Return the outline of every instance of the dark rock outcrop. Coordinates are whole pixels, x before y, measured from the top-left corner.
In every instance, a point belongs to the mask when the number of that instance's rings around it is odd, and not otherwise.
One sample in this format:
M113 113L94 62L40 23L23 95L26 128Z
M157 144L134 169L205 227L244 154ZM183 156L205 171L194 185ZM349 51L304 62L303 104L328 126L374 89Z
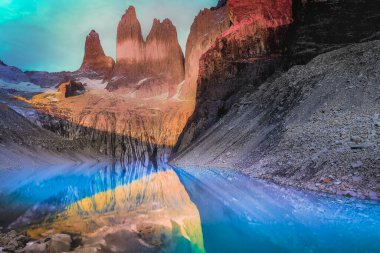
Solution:
M305 64L317 55L343 47L350 44L380 39L380 2L377 0L337 0L321 1L299 0L293 0L294 23L291 28L289 35L289 47L288 54L290 66L296 64Z
M136 15L135 8L131 6L123 16L118 26L117 39L117 57L115 67L111 75L107 89L111 91L122 89L127 93L133 93L138 97L145 97L154 96L167 93L169 97L175 94L178 84L184 80L184 57L178 41L176 29L170 20L166 19L162 22L155 19L146 41L144 41L141 30L141 26Z
M58 91L62 93L63 94L65 98L70 97L77 96L83 94L85 91L86 90L84 85L82 83L73 81L72 80L68 80L68 81L62 83L58 85Z
M98 33L96 31L92 30L86 38L85 47L85 52L82 64L79 70L83 72L93 71L97 73L105 76L109 74L112 70L115 64L114 60L110 57L106 56L102 47L101 44Z

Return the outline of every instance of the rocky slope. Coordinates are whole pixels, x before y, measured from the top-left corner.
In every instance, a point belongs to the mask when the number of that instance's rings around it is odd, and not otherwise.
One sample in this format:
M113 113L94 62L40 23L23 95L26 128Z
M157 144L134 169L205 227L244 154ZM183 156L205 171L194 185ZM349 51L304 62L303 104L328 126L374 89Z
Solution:
M177 87L184 79L184 57L178 41L176 29L170 20L166 19L162 21L155 19L150 32L145 42L142 35L141 27L136 15L135 8L130 6L119 22L117 36L117 55L116 64L110 79L107 89L111 91L119 90L123 93L133 94L136 97L151 97L164 94L167 98L175 95L177 91Z
M86 147L79 141L66 140L55 134L32 123L22 115L16 112L6 104L0 102L0 115L1 119L0 124L0 172L3 170L10 170L24 168L30 168L46 166L59 162L74 163L92 159L90 153L97 154L94 150L85 151ZM4 99L0 96L1 100Z
M272 78L241 98L226 115L174 159L173 163L179 166L220 167L235 168L254 177L269 179L279 183L320 191L370 199L380 199L380 88L378 84L380 79L380 40L347 47L318 56L305 66L296 66L277 78Z
M92 30L86 38L85 47L85 52L82 64L79 71L86 72L94 71L99 74L106 76L112 71L115 63L111 57L106 56L100 42L99 35L96 31Z

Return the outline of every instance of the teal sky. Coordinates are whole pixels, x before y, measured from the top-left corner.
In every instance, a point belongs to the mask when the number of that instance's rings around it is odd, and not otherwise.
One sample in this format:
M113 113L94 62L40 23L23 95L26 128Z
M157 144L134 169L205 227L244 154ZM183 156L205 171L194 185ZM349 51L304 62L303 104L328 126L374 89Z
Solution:
M52 71L75 70L79 68L83 57L85 37L91 29L95 29L100 35L101 40L105 53L115 58L116 46L116 31L118 22L129 5L134 5L143 30L144 36L149 32L153 18L170 18L177 27L180 44L184 50L191 24L195 16L202 8L216 6L217 0L0 0L0 59L9 65L13 65L25 70L41 70Z

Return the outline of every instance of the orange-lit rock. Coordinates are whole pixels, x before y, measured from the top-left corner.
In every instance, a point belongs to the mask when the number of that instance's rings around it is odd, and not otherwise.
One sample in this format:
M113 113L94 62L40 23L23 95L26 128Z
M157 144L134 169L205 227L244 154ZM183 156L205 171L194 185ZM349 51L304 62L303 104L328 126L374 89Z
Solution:
M170 85L169 90L169 97L174 96L176 92L176 88L184 79L184 57L178 41L176 28L169 19L166 19L161 22L155 18L150 32L147 37L145 49L145 56L147 72L147 76L155 76L162 77Z
M201 55L205 53L211 46L219 35L230 27L230 22L227 7L224 6L216 9L204 9L197 15L192 25L186 46L186 61L185 68L186 72L185 79L186 79L181 91L180 97L184 99L195 100L196 91L196 87L199 71L199 62Z
M289 24L293 21L292 12L292 0L228 0L227 2L228 8L230 12L230 19L234 26L241 24L250 23L258 23L262 26L267 27L276 27ZM235 26L234 29L238 29Z
M116 47L117 51L116 62L115 68L112 74L113 77L118 76L127 76L129 81L134 82L139 81L141 77L140 72L143 68L145 60L144 49L144 42L141 29L141 26L137 18L135 8L132 6L130 6L121 19L118 25L117 32L117 43Z
M108 75L113 68L115 63L111 57L106 56L101 45L98 33L96 31L92 30L86 38L85 47L85 52L82 64L80 70L82 72L94 71L98 74L104 75Z
M168 18L161 22L155 19L146 41L142 38L141 26L137 18L135 8L131 6L123 16L118 26L117 39L117 59L115 67L110 79L107 89L111 91L119 90L120 93L129 94L133 97L151 97L161 95L167 97L172 97L176 95L178 86L184 79L184 57L178 41L176 28Z
M190 101L181 101L174 99L149 99L131 98L119 93L109 92L103 89L91 89L79 96L64 98L61 92L46 92L33 97L30 102L46 116L40 120L43 126L67 138L74 139L79 139L105 154L126 160L133 160L137 159L145 161L154 160L169 152L175 144L193 110L194 102Z

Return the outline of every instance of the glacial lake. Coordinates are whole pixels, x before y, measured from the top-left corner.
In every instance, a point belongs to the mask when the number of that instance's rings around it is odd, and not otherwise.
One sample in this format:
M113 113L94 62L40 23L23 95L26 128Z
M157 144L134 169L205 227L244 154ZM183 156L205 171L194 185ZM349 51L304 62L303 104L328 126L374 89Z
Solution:
M184 170L164 165L157 169L152 166L139 163L124 165L117 163L100 163L89 165L84 164L76 166L55 166L48 168L0 171L0 226L25 230L36 240L57 233L81 234L84 246L88 244L100 246L106 252L173 252L242 253L306 253L310 252L375 253L380 252L380 203L362 201L336 196L327 196L285 188L261 181L249 179L237 172L214 169L188 169Z

